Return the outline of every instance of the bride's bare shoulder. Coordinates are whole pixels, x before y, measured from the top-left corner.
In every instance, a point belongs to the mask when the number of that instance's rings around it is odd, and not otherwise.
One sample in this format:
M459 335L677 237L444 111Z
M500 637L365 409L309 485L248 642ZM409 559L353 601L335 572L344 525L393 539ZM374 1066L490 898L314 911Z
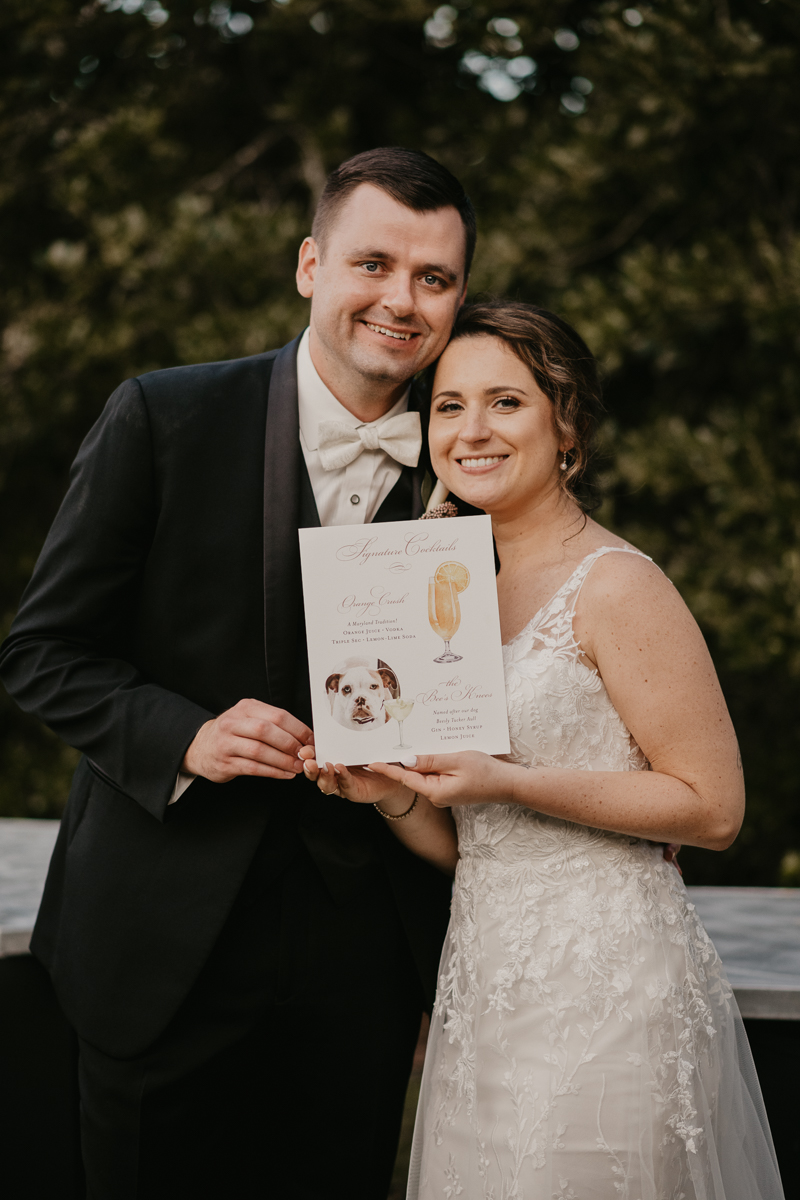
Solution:
M637 547L597 525L592 532L593 550L607 547L629 553L610 553L600 556L586 576L582 597L584 611L601 609L619 615L639 612L643 618L658 611L664 617L668 612L674 618L679 610L689 616L685 603L672 583L659 567Z
M574 619L574 634L589 664L598 667L602 654L627 655L633 647L639 651L659 646L669 648L669 654L679 658L683 653L693 654L698 660L706 655L702 635L688 607L673 584L653 561L640 553L608 553L598 558L587 574L576 607ZM604 543L620 549L638 549L620 539Z
M565 541L565 548L569 548L571 557L580 562L596 551L609 547L613 550L638 550L638 546L633 546L631 542L610 531L588 517L583 527L578 533ZM603 558L628 558L627 554L604 554ZM593 566L593 573L597 567Z

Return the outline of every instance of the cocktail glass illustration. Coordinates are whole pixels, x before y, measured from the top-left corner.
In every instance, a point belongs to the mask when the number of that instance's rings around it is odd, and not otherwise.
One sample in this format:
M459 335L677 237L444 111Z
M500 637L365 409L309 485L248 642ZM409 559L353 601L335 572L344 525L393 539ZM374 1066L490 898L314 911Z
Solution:
M458 595L468 587L470 579L469 572L463 564L456 562L445 562L438 567L434 576L429 579L428 600L429 623L434 632L445 641L444 653L433 660L438 663L449 663L461 661L462 656L454 654L450 648L450 641L459 628L461 617Z
M410 747L403 741L403 723L410 715L414 707L414 701L403 699L399 697L385 702L385 709L393 719L397 720L399 728L399 742L393 749L405 749Z

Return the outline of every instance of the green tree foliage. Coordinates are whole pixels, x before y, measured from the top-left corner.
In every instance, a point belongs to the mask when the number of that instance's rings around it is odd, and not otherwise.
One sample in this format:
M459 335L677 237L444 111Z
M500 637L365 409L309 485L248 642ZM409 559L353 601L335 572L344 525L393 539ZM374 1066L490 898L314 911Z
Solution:
M654 556L680 588L708 635L742 741L751 806L743 836L726 855L686 854L694 880L776 883L786 851L800 849L800 801L794 751L800 695L799 378L800 241L798 237L800 4L795 0L654 0L631 8L620 2L465 0L438 7L420 0L243 0L235 12L222 0L97 0L79 9L65 0L6 0L0 12L0 119L4 165L0 194L3 350L0 413L0 604L7 625L61 495L75 448L119 379L158 367L249 354L281 344L304 325L306 309L293 287L294 258L328 169L353 152L387 142L425 149L463 178L478 207L482 230L472 287L554 306L576 324L605 364L608 409L601 472L607 496L599 516ZM74 756L6 701L0 756L0 805L6 813L57 813Z

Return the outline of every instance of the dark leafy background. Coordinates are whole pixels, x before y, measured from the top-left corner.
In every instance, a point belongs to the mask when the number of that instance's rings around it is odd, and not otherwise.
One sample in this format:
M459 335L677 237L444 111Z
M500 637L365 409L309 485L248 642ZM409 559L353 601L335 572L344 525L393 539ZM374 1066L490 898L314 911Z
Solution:
M0 123L4 165L0 185L0 323L4 327L0 411L0 614L7 627L63 492L71 459L110 391L124 377L154 368L253 353L282 344L305 324L306 308L292 287L296 252L328 169L353 152L388 142L422 148L460 175L478 206L481 233L472 286L550 305L576 324L603 361L608 410L600 469L606 497L599 518L653 555L679 587L709 639L742 744L749 794L747 823L735 846L723 855L685 851L685 867L691 882L800 884L800 810L797 732L800 703L800 322L800 145L800 7L795 0L656 0L638 5L540 0L433 5L417 0L235 0L240 7L173 0L105 0L80 7L65 0L5 0L0 11ZM8 815L57 816L76 755L4 699L0 748L0 811Z

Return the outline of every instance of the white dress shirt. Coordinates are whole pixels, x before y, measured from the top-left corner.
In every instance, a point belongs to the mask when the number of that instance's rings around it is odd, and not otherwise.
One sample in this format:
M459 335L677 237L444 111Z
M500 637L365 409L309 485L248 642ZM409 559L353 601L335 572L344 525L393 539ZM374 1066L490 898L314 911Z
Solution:
M305 330L298 349L297 369L300 441L322 527L369 523L400 477L402 466L381 449L362 451L354 461L343 468L327 470L321 464L318 449L318 429L320 422L335 420L356 429L365 424L348 411L336 398L321 379L312 361L310 350L310 329ZM378 427L391 418L407 411L410 387L388 412L369 424Z
M310 329L306 328L298 347L297 364L299 438L322 527L370 523L400 477L402 466L381 449L362 451L354 461L342 469L324 470L319 457L317 432L320 421L337 420L356 428L364 425L340 403L321 379L312 361L310 350ZM378 425L392 417L407 411L411 386L387 413L370 424ZM195 777L183 772L178 775L169 804L173 803L183 794Z

